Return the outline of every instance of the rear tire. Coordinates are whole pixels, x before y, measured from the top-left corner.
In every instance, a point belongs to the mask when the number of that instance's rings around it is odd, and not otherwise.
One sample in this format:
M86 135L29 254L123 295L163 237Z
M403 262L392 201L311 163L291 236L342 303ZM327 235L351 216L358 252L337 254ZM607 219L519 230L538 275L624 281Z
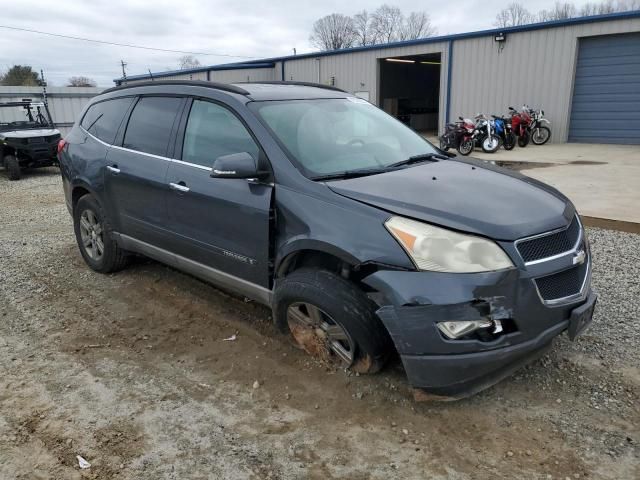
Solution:
M9 181L15 181L21 179L21 171L19 163L17 158L13 155L8 155L4 157L4 164L7 174Z
M274 320L277 328L283 332L291 332L296 343L309 354L353 370L360 373L375 373L383 367L391 350L390 339L384 326L375 313L375 304L353 283L329 271L309 268L302 268L291 273L278 283L273 300Z
M543 145L549 141L551 137L551 132L549 128L545 126L540 126L535 128L534 128L531 134L531 141L536 145Z
M111 225L102 207L90 193L79 199L73 211L74 227L76 238L82 257L90 268L101 273L111 273L122 269L129 263L130 255L118 245L113 236Z
M448 143L443 140L443 138L440 138L439 141L440 149L444 151L448 151L450 147L449 147Z
M474 146L474 140L472 139L468 139L466 140L462 140L458 146L457 149L460 154L466 156L470 154L473 150Z

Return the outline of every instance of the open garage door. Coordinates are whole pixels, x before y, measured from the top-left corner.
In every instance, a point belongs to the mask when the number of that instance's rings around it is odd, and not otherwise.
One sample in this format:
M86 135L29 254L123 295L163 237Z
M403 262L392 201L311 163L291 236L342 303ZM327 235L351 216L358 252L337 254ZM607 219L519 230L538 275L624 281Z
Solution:
M569 141L595 143L640 144L640 137L636 123L640 115L640 33L613 35L580 39L578 59L576 68L573 99L569 135Z
M417 131L426 134L437 134L439 109L441 53L418 55L380 59L380 72L379 105L387 112Z

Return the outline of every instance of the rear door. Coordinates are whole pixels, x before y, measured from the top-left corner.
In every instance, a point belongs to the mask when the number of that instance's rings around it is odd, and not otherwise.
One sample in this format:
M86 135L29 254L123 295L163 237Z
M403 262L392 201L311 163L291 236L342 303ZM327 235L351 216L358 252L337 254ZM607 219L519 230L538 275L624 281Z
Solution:
M177 119L186 99L172 96L143 96L138 98L132 110L124 131L116 146L112 147L107 154L105 180L108 203L113 206L119 232L145 242L162 247L166 245L166 220L165 197L167 192L166 175L170 162L168 151L171 140L177 128Z
M168 225L172 230L174 244L171 250L185 258L250 283L269 288L269 218L271 202L272 184L242 179L218 179L210 177L212 163L219 156L243 152L248 152L262 163L263 168L269 168L264 153L239 115L223 104L203 99L194 99L182 121L176 144L176 157L181 160L171 162L167 178L171 190L167 197Z

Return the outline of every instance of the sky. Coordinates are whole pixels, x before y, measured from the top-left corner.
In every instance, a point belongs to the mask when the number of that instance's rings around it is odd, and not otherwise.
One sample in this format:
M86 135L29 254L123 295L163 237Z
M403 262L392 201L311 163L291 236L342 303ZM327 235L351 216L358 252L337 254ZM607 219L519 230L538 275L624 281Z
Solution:
M215 54L195 56L204 66L292 54L294 46L299 54L313 51L308 39L314 20L335 12L351 15L365 9L372 11L382 3L361 0L309 2L297 0L264 1L248 0L90 0L0 0L0 25L114 42L166 49ZM49 85L64 86L70 76L89 76L101 86L113 86L113 79L121 77L120 60L126 61L128 75L177 69L180 53L161 52L116 46L103 45L0 28L0 71L5 71L14 64L30 65L36 70L43 69ZM387 2L401 8L403 12L426 11L440 35L493 28L497 12L507 4L504 0L463 0L454 4L440 0L401 0ZM535 10L551 8L556 0L536 0ZM527 1L524 6L534 11L534 5ZM578 0L573 3L579 6L587 2Z

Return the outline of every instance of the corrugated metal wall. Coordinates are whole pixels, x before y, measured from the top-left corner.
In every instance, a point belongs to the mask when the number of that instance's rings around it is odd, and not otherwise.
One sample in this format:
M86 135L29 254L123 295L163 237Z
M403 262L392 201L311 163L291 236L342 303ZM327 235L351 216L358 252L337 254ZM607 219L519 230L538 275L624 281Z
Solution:
M233 83L253 81L268 81L275 80L275 68L261 68L255 69L251 69L221 70L210 72L210 80L223 83Z
M461 116L471 116L478 112L491 113L505 113L509 105L519 108L524 102L533 107L541 107L552 123L552 141L563 142L567 140L578 41L579 37L620 33L640 30L640 18L598 22L508 34L501 52L492 36L459 40L454 43L453 54L451 101L451 120Z
M446 68L448 56L448 42L440 42L430 44L382 49L374 49L351 53L327 56L321 56L314 58L290 59L285 62L285 80L316 82L327 84L331 84L331 77L335 77L335 86L350 92L368 91L371 103L379 104L378 91L378 63L380 59L418 54L441 53L440 92L441 90L439 110L440 112L439 121L441 125L444 120L447 82Z
M102 88L82 87L48 87L47 90L49 107L53 120L64 136L68 132L87 102L102 91ZM0 103L19 101L23 99L42 100L42 87L14 87L0 86ZM0 121L7 121L24 120L23 110L18 108L0 108Z

